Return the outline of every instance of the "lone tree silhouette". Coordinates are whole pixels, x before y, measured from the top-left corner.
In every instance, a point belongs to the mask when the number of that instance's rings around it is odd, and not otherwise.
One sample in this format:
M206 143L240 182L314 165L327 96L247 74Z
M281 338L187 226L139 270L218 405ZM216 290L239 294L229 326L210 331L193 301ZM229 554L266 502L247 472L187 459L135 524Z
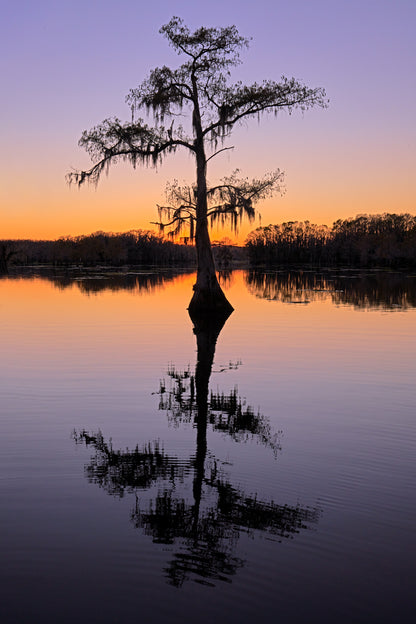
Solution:
M90 155L94 164L89 170L71 172L67 179L80 185L87 181L97 183L102 173L108 171L110 165L121 159L130 162L134 167L139 163L155 167L168 154L183 147L194 155L196 166L196 181L193 187L180 188L174 183L167 195L173 205L159 208L160 220L157 225L162 229L167 225L175 235L188 224L190 237L195 239L197 255L197 278L189 310L191 316L206 314L228 314L233 310L217 280L208 229L209 220L236 226L239 219L245 216L252 220L255 213L253 204L278 188L283 174L277 171L260 180L238 180L236 173L213 188L207 187L207 162L230 146L223 146L234 126L245 119L284 109L289 112L296 108L304 110L314 106L326 107L325 92L322 88L309 88L293 78L282 77L280 82L265 81L247 86L239 82L229 85L230 67L240 64L239 51L249 45L249 40L239 35L235 26L223 28L199 28L193 34L180 18L174 17L159 30L177 53L185 56L185 62L176 69L163 67L152 70L148 78L129 93L126 99L132 110L132 121L123 123L117 118L106 119L99 125L83 133L79 143ZM191 114L192 122L189 134L177 122L178 114ZM150 126L136 114L143 109L154 116L154 125ZM170 119L170 125L164 125L165 119ZM163 216L168 217L165 224L162 220Z

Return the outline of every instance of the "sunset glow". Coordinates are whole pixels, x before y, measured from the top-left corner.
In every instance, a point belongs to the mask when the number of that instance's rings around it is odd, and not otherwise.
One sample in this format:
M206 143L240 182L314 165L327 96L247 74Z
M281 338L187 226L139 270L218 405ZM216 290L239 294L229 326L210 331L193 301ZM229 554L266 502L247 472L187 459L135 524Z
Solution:
M415 213L413 170L416 157L414 119L415 84L411 80L416 49L413 30L416 14L416 5L409 2L316 1L296 0L289 4L263 0L243 10L235 0L225 3L215 0L207 5L159 2L144 13L140 2L121 0L116 9L112 3L48 2L10 4L5 8L2 32L3 97L0 105L3 120L0 204L0 238L52 239L101 231L123 232L133 229L155 229L156 205L162 203L167 180L194 182L194 162L183 153L168 156L157 171L119 163L96 188L69 188L64 177L71 169L88 168L89 158L76 144L83 131L113 116L128 120L131 114L124 100L130 88L137 86L154 66L177 66L178 58L157 30L176 13L191 27L236 25L242 35L254 38L231 78L248 84L268 78L278 80L282 74L300 79L308 85L325 87L330 102L329 109L265 116L258 125L254 120L235 130L226 144L235 147L209 162L208 178L213 182L239 168L242 176L260 176L279 167L285 173L286 193L265 201L258 208L264 224L307 219L315 223L331 225L334 220L362 213L405 212ZM228 236L240 244L259 223L244 223L238 235L214 228L212 239ZM393 90L399 96L385 97Z

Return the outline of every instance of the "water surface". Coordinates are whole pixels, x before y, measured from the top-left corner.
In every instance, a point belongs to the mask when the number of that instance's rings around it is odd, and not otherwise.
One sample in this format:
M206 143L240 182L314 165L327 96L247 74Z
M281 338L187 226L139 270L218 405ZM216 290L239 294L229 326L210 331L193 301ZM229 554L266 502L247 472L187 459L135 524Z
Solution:
M265 621L382 622L403 621L412 608L415 501L414 493L416 298L416 277L399 273L340 271L277 271L222 274L222 282L235 311L222 328L199 328L195 334L186 309L195 275L139 271L104 273L93 269L89 273L17 276L0 280L1 376L0 380L1 552L1 622L94 622Z

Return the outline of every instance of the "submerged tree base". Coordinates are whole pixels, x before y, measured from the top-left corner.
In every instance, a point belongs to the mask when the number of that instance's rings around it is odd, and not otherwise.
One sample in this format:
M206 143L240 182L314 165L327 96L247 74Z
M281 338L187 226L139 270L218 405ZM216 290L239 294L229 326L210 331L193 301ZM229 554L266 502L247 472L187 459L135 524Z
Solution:
M192 320L197 319L224 319L224 322L234 310L233 306L229 302L219 285L215 288L202 288L196 285L195 283L193 296L188 307L189 314Z

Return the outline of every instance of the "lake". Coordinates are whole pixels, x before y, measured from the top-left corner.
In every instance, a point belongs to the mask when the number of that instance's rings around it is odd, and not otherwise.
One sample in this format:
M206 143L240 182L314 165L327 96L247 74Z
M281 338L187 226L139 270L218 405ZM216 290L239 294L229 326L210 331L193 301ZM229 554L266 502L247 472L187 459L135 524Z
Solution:
M312 622L357 623L406 621L414 609L416 386L416 275L396 272L346 270L237 271L221 274L221 283L235 310L222 327L193 327L186 311L196 275L148 269L56 272L29 270L0 280L1 377L0 386L1 589L0 618L1 623L138 622Z

